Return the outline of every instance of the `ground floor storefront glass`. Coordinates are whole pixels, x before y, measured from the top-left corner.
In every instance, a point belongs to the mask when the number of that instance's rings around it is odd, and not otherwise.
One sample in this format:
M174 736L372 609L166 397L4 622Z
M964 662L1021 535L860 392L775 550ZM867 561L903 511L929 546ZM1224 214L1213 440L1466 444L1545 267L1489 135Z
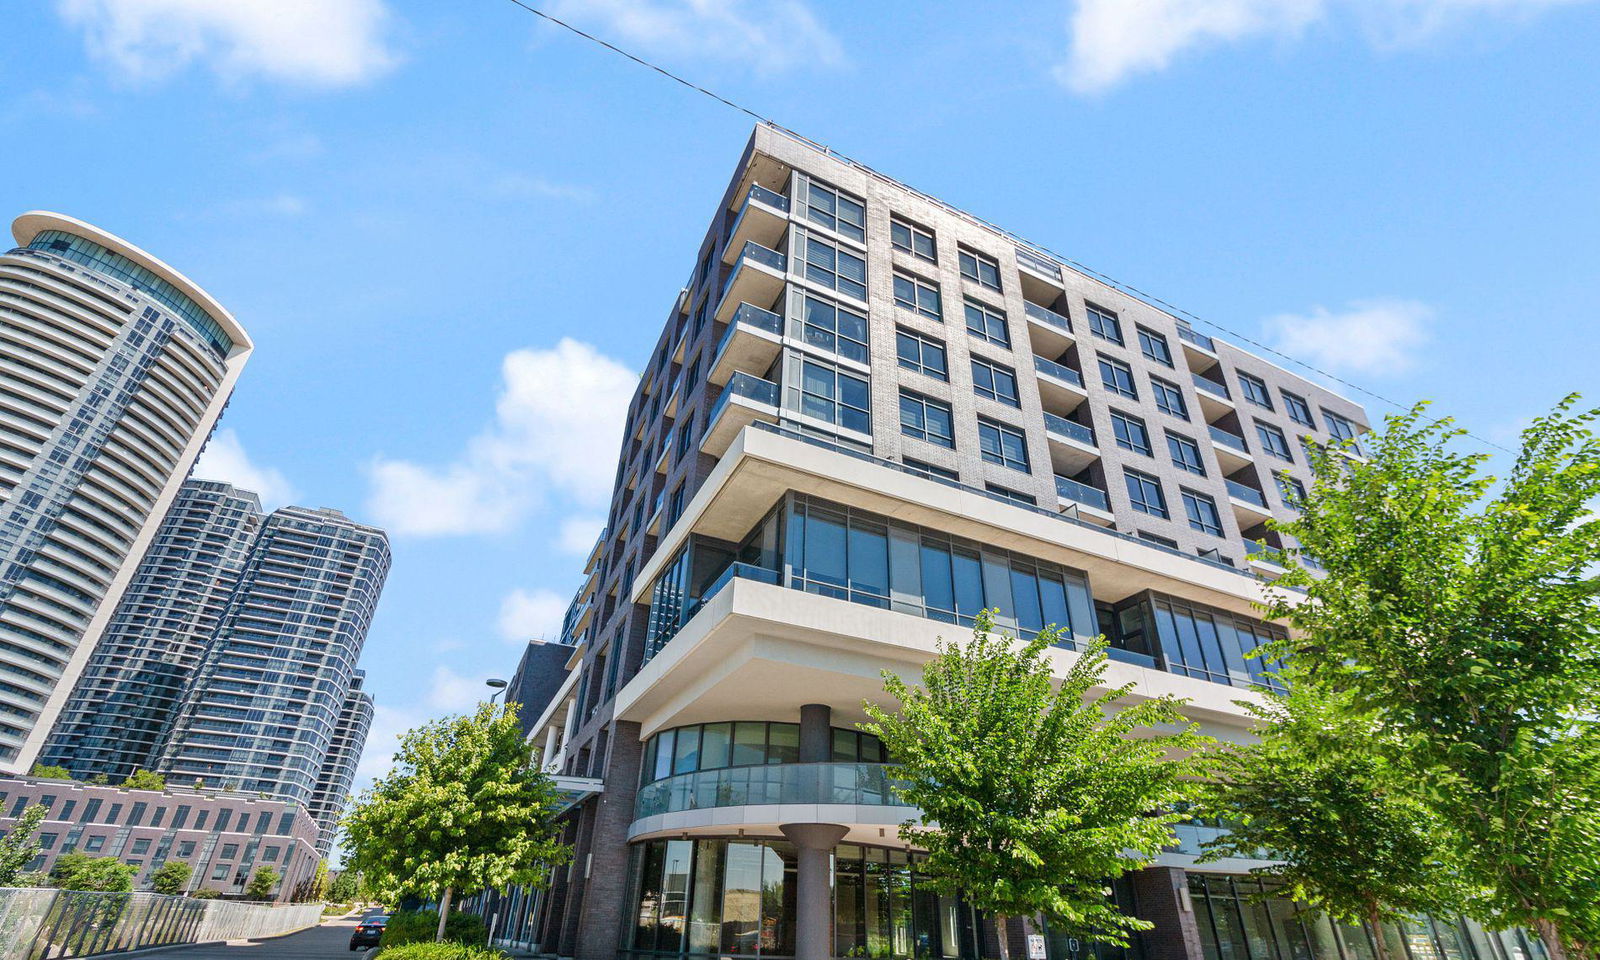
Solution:
M1327 917L1310 918L1291 901L1283 898L1254 899L1265 890L1260 880L1250 877L1192 873L1187 879L1205 960L1376 960L1371 927L1331 923ZM1470 920L1423 917L1398 925L1385 925L1377 934L1383 936L1395 960L1547 960L1541 943L1519 931L1489 932Z

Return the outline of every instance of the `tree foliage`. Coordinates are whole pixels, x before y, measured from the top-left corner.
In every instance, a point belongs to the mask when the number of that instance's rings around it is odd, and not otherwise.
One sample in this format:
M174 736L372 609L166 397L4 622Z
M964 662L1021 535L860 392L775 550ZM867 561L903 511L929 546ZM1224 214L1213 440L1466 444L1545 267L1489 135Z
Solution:
M156 790L166 790L166 779L163 775L143 769L136 769L122 782L121 787L127 789Z
M30 771L30 776L43 779L72 780L72 775L66 768L35 763Z
M192 869L188 863L180 860L169 860L151 874L150 881L152 890L157 893L169 895L177 895L183 893L192 874Z
M1109 896L1108 881L1151 862L1171 840L1177 807L1192 794L1190 753L1204 742L1171 698L1133 700L1131 686L1102 690L1106 659L1103 639L1083 649L1056 689L1045 652L1058 638L1052 629L1027 642L995 633L990 613L979 615L970 643L941 643L938 655L925 665L920 688L885 672L885 691L899 703L897 711L865 703L870 720L862 728L880 737L898 764L904 800L920 809L922 820L904 823L900 836L928 851L921 865L940 892L959 895L999 918L1042 913L1065 934L1125 945L1129 934L1150 924L1121 913Z
M61 855L57 858L49 874L50 885L63 890L109 892L131 892L138 868L121 862L113 857L91 857L81 852L75 851Z
M16 819L8 833L0 841L0 887L18 886L17 882L29 863L40 853L41 847L36 838L37 829L47 815L47 809L39 804L32 804L25 808L20 817Z
M1240 702L1258 720L1258 743L1219 745L1209 761L1210 785L1203 799L1202 811L1227 822L1231 832L1206 845L1205 861L1234 857L1274 860L1273 865L1254 871L1283 885L1271 895L1289 897L1349 924L1397 922L1423 912L1450 913L1460 911L1462 899L1454 865L1448 862L1450 835L1440 816L1408 790L1407 776L1373 746L1380 736L1371 718L1355 713L1336 695L1299 681L1292 663L1280 674L1289 684L1287 693L1262 692L1260 700ZM1388 941L1377 937L1379 960L1388 960Z
M449 897L507 885L544 886L549 866L565 862L571 854L554 819L559 803L553 783L532 758L533 747L522 736L513 704L501 709L486 704L471 715L433 721L404 734L392 769L358 797L344 821L348 854L344 869L360 871L371 888L383 898L394 902L407 895L441 899L447 914Z
M271 900L273 891L280 878L276 869L269 865L262 865L255 870L245 890L245 895L247 899L262 901Z
M363 890L362 876L359 871L348 868L342 870L332 882L329 890L328 897L335 902L346 903L354 902L362 896Z
M1349 692L1352 709L1372 718L1391 762L1408 769L1423 800L1455 830L1465 880L1481 894L1475 908L1493 926L1531 925L1557 960L1574 947L1585 953L1600 941L1600 608L1596 603L1600 523L1591 511L1600 493L1600 440L1592 430L1598 412L1574 413L1576 397L1569 397L1522 433L1520 453L1502 485L1483 471L1485 457L1455 450L1459 429L1427 418L1422 407L1390 420L1365 461L1336 450L1312 452L1316 481L1299 520L1278 525L1327 570L1321 578L1293 568L1278 585L1305 588L1307 603L1280 590L1270 611L1296 629L1280 648L1314 683Z

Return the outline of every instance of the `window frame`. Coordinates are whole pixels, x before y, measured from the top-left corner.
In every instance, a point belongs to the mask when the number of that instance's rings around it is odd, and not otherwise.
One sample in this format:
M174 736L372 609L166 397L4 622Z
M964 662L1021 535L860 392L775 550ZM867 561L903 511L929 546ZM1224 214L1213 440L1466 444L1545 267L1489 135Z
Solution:
M1031 475L1031 460L1029 456L1027 434L1024 428L985 416L977 417L979 432L979 456L986 462ZM1015 460L1006 452L1007 439L1016 444L1021 456L1020 461ZM985 449L986 431L993 433L995 450Z
M866 201L820 180L806 177L806 196L802 202L805 213L805 222L859 243L865 243L867 212ZM832 197L832 210L819 212L812 200L813 193L819 192ZM840 214L845 204L855 205L860 211L860 223L845 220ZM847 224L851 229L840 229L841 222Z
M970 358L972 370L973 388L976 395L1017 409L1021 409L1020 396L1016 371L1010 367L992 360L973 354ZM1003 378L1009 378L1011 391L1009 397L1003 396L998 387ZM980 381L980 369L988 379L987 388Z
M865 257L833 240L804 233L801 238L805 241L804 255L800 258L801 268L800 273L806 280L854 300L865 303L868 298L868 265ZM860 280L845 276L839 269L840 257L847 257L860 263ZM832 253L831 265L826 266L821 265L812 259L813 245ZM841 279L851 287L845 289L840 286ZM857 287L861 288L859 295L852 291ZM826 274L825 278L817 274Z
M1185 512L1190 528L1206 534L1220 538L1224 536L1224 528L1222 522L1222 516L1214 497L1199 491L1180 486L1180 495L1185 507ZM1197 515L1205 512L1201 507L1209 509L1209 518Z
M898 214L890 213L890 242L892 248L898 249L926 262L937 263L937 237L934 231ZM924 253L917 250L917 241L921 237L926 237L928 252ZM897 236L897 230L904 230L909 239L905 244L900 243Z
M1156 406L1161 412L1187 422L1191 421L1186 400L1181 389L1175 384L1163 378L1152 375L1149 378ZM1178 409L1173 410L1169 401L1175 398Z
M1136 336L1139 342L1141 355L1170 369L1176 369L1175 363L1170 344L1164 335L1141 324L1135 324ZM1151 344L1159 344L1159 352L1164 356L1158 356L1151 348Z
M955 449L953 409L948 402L925 394L902 387L899 391L899 419L901 435L949 449ZM927 412L930 406L942 413L949 428L948 437L930 433L927 429L928 419ZM919 404L921 414L921 426L908 428L906 417L906 405L908 401Z
M870 365L870 322L865 311L858 311L830 301L806 290L801 296L800 315L797 319L801 342L811 347L855 363ZM841 332L840 316L841 312L858 320L862 340ZM831 311L832 328L813 322L813 308ZM813 329L832 339L832 345L813 338L811 333ZM841 343L848 343L859 349L859 356L841 350ZM697 371L699 361L697 357L695 362Z
M1271 396L1270 389L1263 378L1242 370L1235 370L1236 378L1243 398L1255 405L1269 411L1275 411Z
M869 377L843 369L810 357L803 356L795 389L799 400L798 413L827 423L840 429L864 435L871 435L871 382ZM807 373L810 366L825 371L832 375L832 396L827 397L809 392ZM844 402L840 385L840 377L859 382L866 391L866 403L860 407ZM833 408L831 416L824 418L806 407L807 397L815 397L830 404ZM840 407L859 413L867 426L865 430L846 425L840 415Z
M985 288L998 292L1002 292L1002 284L998 259L994 258L963 245L958 245L958 269L961 276ZM984 267L988 267L993 275L992 283L984 279ZM967 271L969 260L972 264L971 272Z
M1314 415L1307 399L1290 391L1280 388L1279 393L1284 402L1285 410L1291 421L1314 430L1317 429ZM1303 410L1304 418L1298 415Z
M1132 366L1121 360L1101 354L1096 354L1097 365L1100 372L1102 385L1112 393L1137 402L1139 398L1136 378ZM1126 389L1107 373L1108 368L1117 372L1126 374L1127 384Z
M963 313L968 333L982 342L990 343L1007 349L1011 348L1008 317L1003 309L997 308L983 301L968 297L963 297ZM990 329L993 323L998 323L1001 334L1000 340L995 338ZM974 313L983 320L981 329L973 327Z
M949 382L948 350L944 341L936 339L909 328L896 326L896 354L898 367L919 373L941 382ZM917 345L917 359L915 364L908 361L901 348L907 339ZM934 370L927 365L926 358L930 350L936 351L941 365L940 369Z
M892 272L891 297L896 307L938 323L942 323L942 294L938 283L911 271L895 268ZM902 296L902 284L909 286L911 295L909 299ZM923 298L925 294L931 297L932 303L931 309L923 305Z
M1093 335L1119 346L1126 346L1118 313L1085 300L1086 312L1086 320ZM1111 333L1104 332L1109 329Z
M1112 422L1114 442L1120 448L1149 457L1153 457L1153 450L1148 426L1141 417L1113 408L1108 411Z
M1186 436L1168 431L1163 431L1166 436L1169 456L1174 466L1188 473L1203 477L1208 476L1205 464L1203 452L1196 441ZM1194 464L1187 463L1187 457L1180 459L1177 452L1181 449L1194 454Z
M1170 519L1170 509L1159 477L1129 468L1124 468L1125 489L1128 494L1132 510L1162 519ZM1156 500L1153 508L1145 494L1150 491L1154 492ZM1134 489L1137 483L1139 490L1137 496Z
M1252 420L1255 426L1258 439L1264 451L1278 459L1292 464L1294 461L1287 437L1282 430L1275 425L1258 420Z

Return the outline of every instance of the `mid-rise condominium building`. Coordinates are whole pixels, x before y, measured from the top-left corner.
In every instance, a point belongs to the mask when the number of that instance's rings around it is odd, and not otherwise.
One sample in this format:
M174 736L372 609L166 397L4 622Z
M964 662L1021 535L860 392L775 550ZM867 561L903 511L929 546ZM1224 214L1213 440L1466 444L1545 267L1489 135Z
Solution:
M993 607L1006 631L1065 630L1050 658L1063 671L1098 633L1113 645L1106 683L1186 698L1190 715L1221 739L1247 737L1247 719L1235 702L1268 674L1248 653L1278 632L1254 611L1283 542L1263 524L1284 516L1310 474L1301 440L1354 439L1368 427L1361 406L1165 312L953 207L772 128L756 128L653 347L628 414L607 530L590 559L569 620L573 669L530 732L571 800L565 814L576 855L541 896L515 892L490 904L504 936L564 957L995 957L1001 932L959 900L930 890L896 827L913 816L890 788L893 757L860 729L863 700L883 701L883 670L917 681L939 638L961 639L980 610ZM1297 916L1287 903L1251 904L1250 860L1196 864L1203 825L1184 825L1177 847L1115 887L1122 905L1155 925L1134 950L1152 960L1370 957L1368 932ZM1508 944L1469 926L1424 921L1404 933L1448 956L1504 960ZM1109 951L1044 929L1052 960ZM1005 931L1014 956L1026 956L1021 920Z
M311 805L320 788L326 797L343 797L349 786L323 781L325 766L341 728L353 739L364 726L361 706L349 703L357 662L391 562L388 541L382 530L351 521L337 510L285 507L267 516L251 546L214 636L190 679L154 768L179 783L198 778ZM351 710L352 723L340 728L347 708Z
M179 706L180 697L215 635L263 517L258 495L218 481L190 480L182 486L69 699L39 758L42 764L63 767L82 780L102 775L119 783L138 769L152 769Z
M18 217L11 227L18 247L0 257L0 771L29 769L161 521L226 403L253 345L230 313L197 285L149 253L92 225L57 213L31 212Z

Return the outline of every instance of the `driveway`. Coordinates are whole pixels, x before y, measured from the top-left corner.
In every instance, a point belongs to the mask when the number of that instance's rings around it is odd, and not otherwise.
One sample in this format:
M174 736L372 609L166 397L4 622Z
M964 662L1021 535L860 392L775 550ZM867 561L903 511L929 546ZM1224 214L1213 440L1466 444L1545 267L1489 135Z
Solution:
M353 952L349 951L349 939L356 923L356 917L346 920L328 921L316 927L287 936L260 940L237 940L223 944L182 947L159 952L151 956L185 960L359 960L367 951Z

